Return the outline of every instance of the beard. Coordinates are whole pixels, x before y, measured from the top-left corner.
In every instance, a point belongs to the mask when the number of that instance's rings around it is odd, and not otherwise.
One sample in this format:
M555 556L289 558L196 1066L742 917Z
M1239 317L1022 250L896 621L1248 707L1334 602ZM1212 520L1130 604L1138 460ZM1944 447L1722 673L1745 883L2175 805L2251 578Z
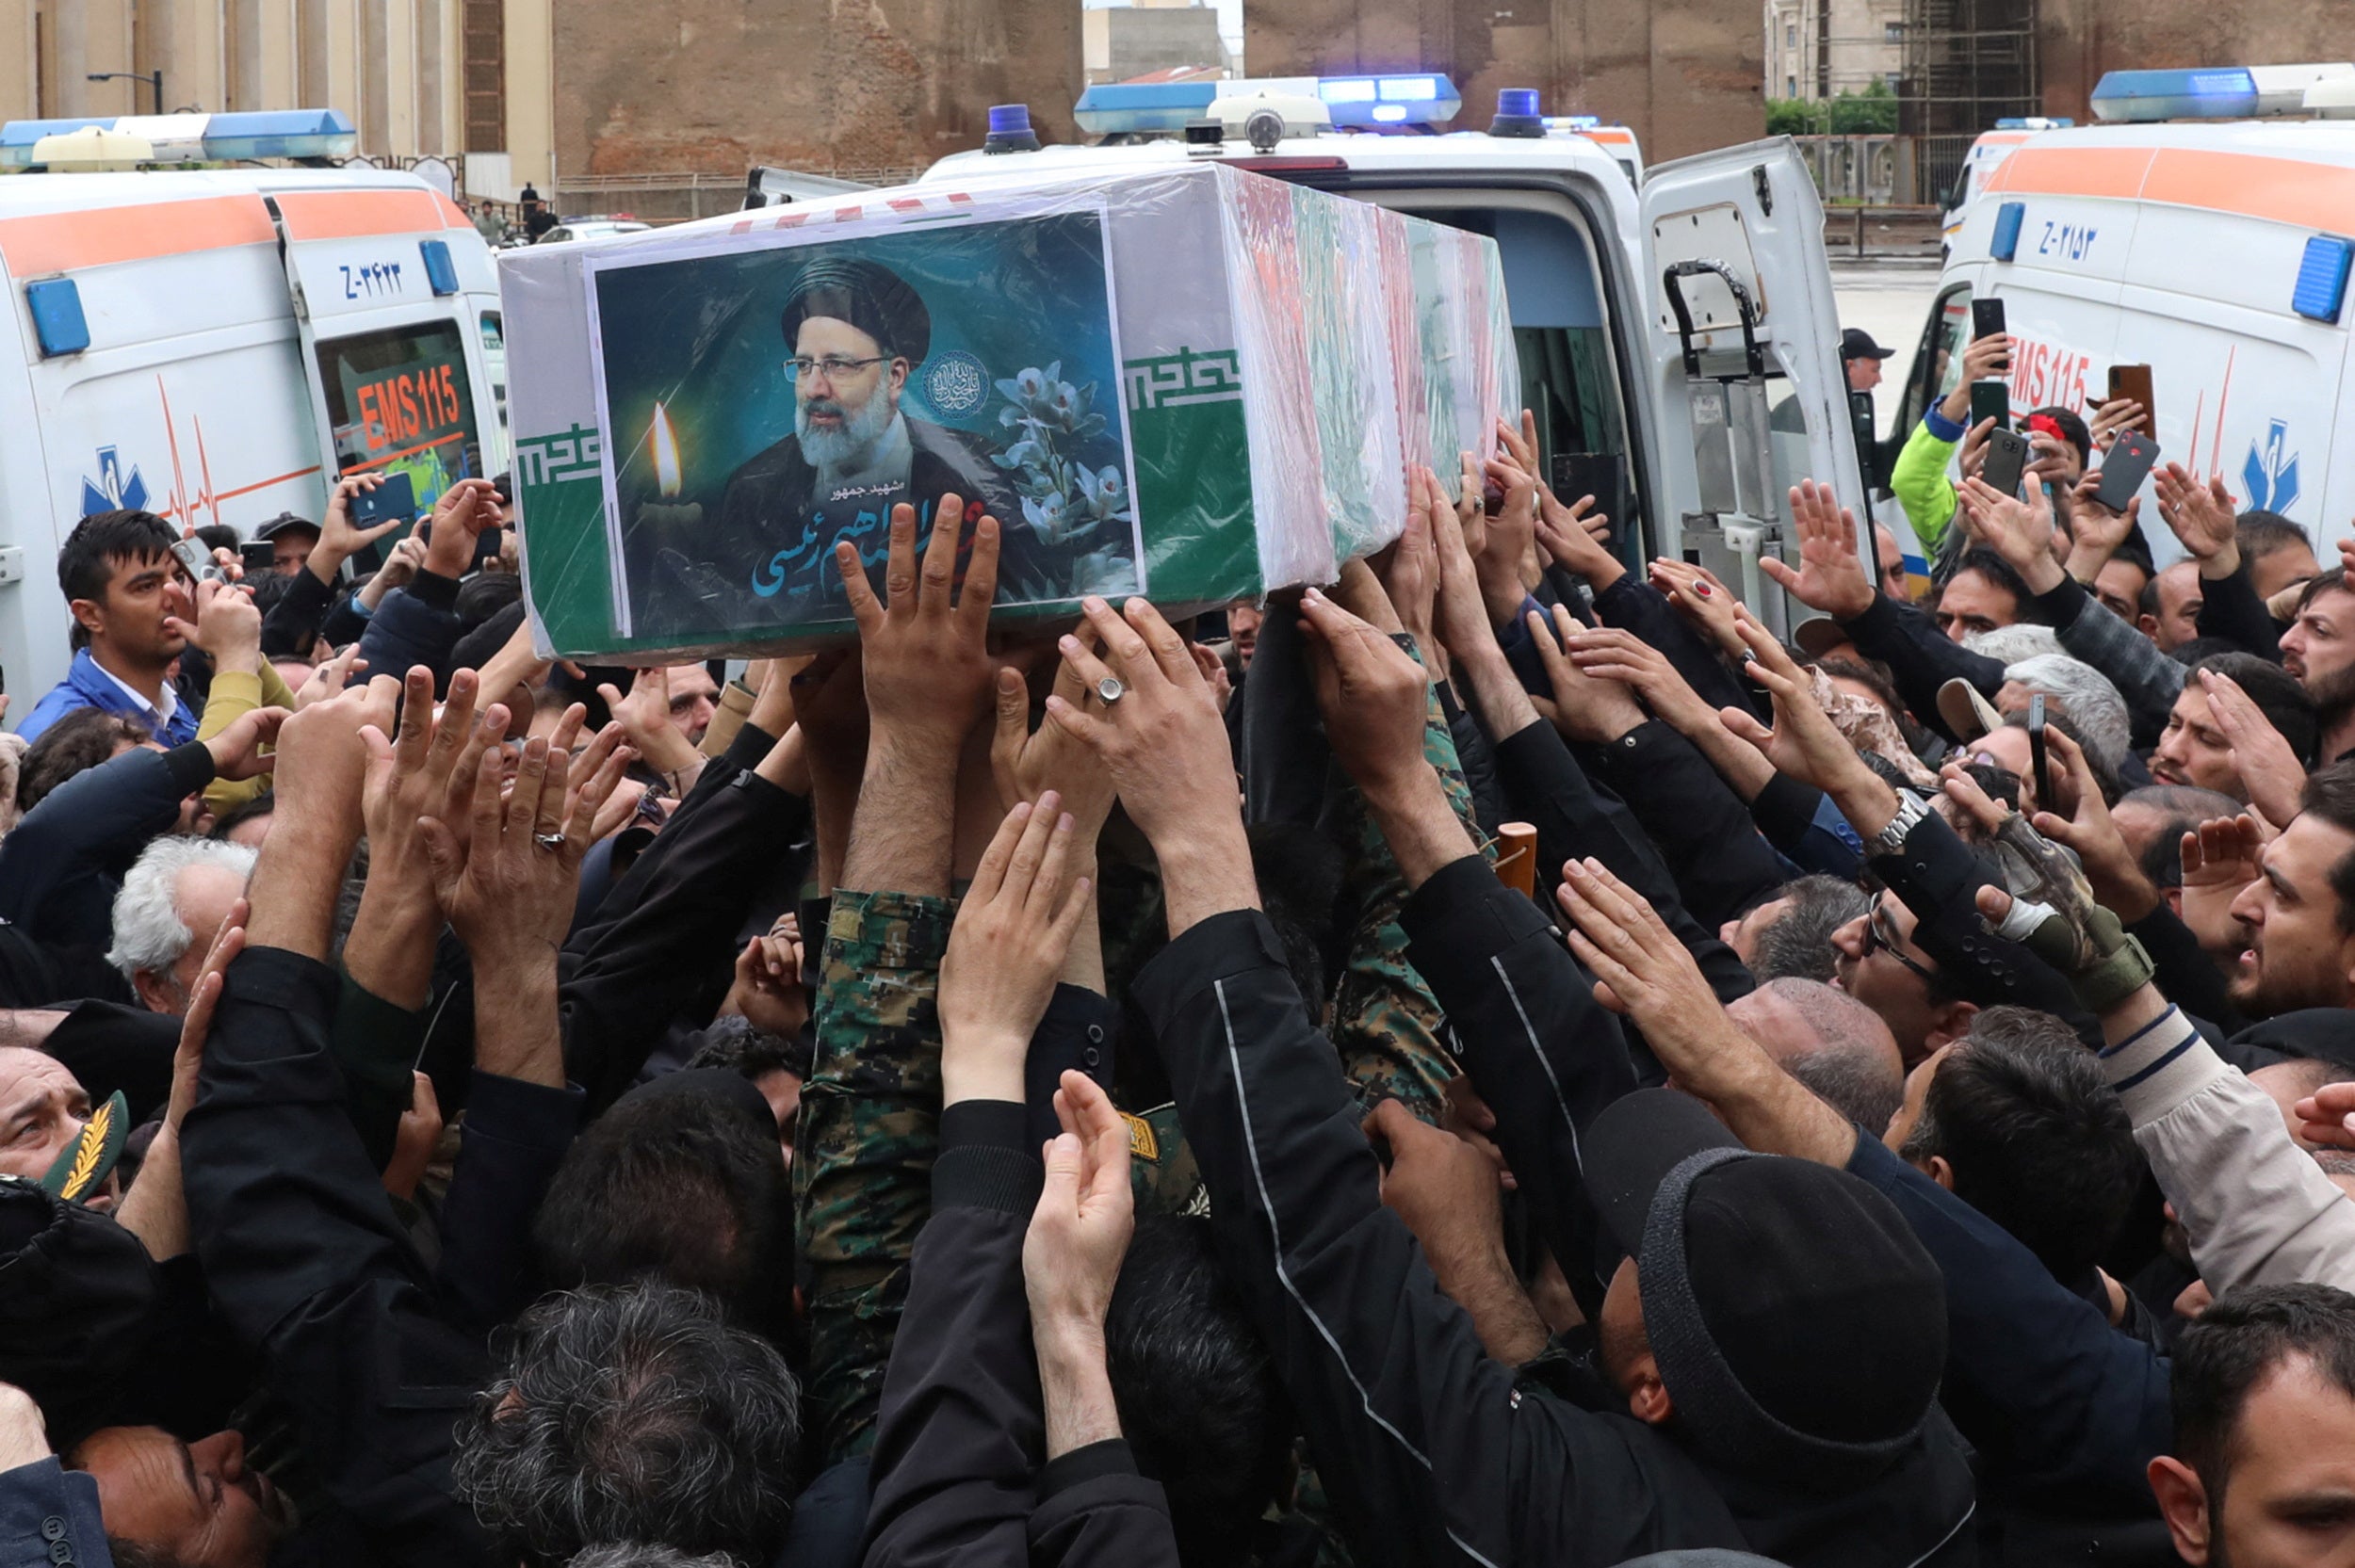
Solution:
M795 428L803 457L816 468L841 471L864 467L896 412L888 380L880 377L867 402L854 408L832 398L812 398L796 404ZM841 421L832 428L813 425L813 414L830 414Z
M2316 705L2318 719L2326 729L2355 708L2355 665L2349 665L2324 674L2309 677L2302 683Z

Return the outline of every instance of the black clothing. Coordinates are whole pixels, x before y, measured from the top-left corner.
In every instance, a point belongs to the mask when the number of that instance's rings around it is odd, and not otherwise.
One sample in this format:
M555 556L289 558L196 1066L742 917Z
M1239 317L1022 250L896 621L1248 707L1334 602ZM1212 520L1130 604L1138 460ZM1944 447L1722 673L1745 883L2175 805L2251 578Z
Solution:
M1064 574L1049 574L1048 550L1031 528L981 437L903 415L913 452L907 487L887 495L820 495L817 468L802 456L800 437L790 434L742 462L730 477L716 516L682 531L636 520L625 525L625 554L640 631L739 626L848 616L833 552L836 540L849 537L869 559L881 560L890 506L903 500L918 508L919 541L941 496L954 493L966 503L968 519L976 503L1000 522L999 591L1016 598L1062 597L1039 590Z
M2248 560L2243 559L2232 575L2219 579L2201 577L2201 606L2196 627L2201 638L2221 638L2278 666L2282 661L2280 636L2285 628L2274 618L2253 588Z
M942 1111L941 1150L933 1171L933 1214L917 1241L906 1304L893 1344L875 1441L867 1568L899 1568L926 1563L991 1564L1064 1563L1075 1568L1176 1567L1177 1550L1162 1489L1138 1476L1128 1444L1115 1438L1045 1462L1044 1415L1022 1269L1022 1245L1044 1177L1019 1106L1005 1102L964 1102Z
M1900 699L1917 720L1950 741L1960 741L1945 721L1939 705L1939 691L1948 679L1961 678L1990 700L2002 688L2005 666L2001 661L1982 655L1949 639L1925 610L1877 593L1869 608L1857 618L1841 623L1860 653L1888 666Z
M1773 849L1762 838L1750 811L1692 742L1661 720L1651 719L1594 752L1600 774L1627 805L1668 865L1682 901L1701 929L1713 931L1760 902L1774 897L1787 878Z
M1254 911L1216 914L1178 936L1139 978L1136 994L1165 1055L1183 1123L1202 1170L1227 1273L1281 1367L1310 1448L1360 1564L1447 1562L1616 1564L1643 1552L1698 1546L1758 1546L1804 1566L1970 1562L1968 1477L1957 1455L1922 1456L1929 1471L1902 1466L1873 1485L1816 1498L1727 1479L1726 1490L1668 1434L1618 1413L1583 1411L1486 1357L1467 1315L1441 1293L1405 1224L1380 1204L1377 1164L1324 1039L1309 1024L1272 927Z
M213 782L217 768L207 746L192 740L167 752L136 748L69 779L41 800L0 842L0 918L21 928L44 946L106 947L112 935L112 907L123 877L151 839L174 826L183 801Z
M501 1561L449 1486L454 1423L490 1373L482 1340L444 1321L431 1293L429 1274L410 1245L348 1119L340 1073L325 1048L340 982L327 965L282 949L252 947L230 964L204 1058L198 1100L183 1126L184 1176L190 1226L216 1305L244 1345L260 1352L267 1387L297 1415L307 1456L337 1509L305 1527L300 1545L324 1562L499 1568Z
M1751 976L1737 955L1685 911L1675 881L1655 846L1619 799L1590 781L1554 728L1540 719L1496 742L1495 751L1500 780L1514 816L1537 828L1540 897L1550 905L1552 888L1567 859L1593 856L1643 897L1694 956L1720 1001L1730 1001L1755 989Z

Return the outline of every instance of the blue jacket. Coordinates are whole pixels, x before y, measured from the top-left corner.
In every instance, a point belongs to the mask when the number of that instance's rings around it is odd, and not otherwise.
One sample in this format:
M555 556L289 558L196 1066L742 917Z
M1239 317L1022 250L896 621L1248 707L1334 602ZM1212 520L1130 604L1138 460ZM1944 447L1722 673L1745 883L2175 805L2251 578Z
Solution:
M93 707L153 723L152 713L126 694L106 672L97 666L88 648L76 652L67 678L43 696L19 726L18 732L29 744L53 723L72 711ZM158 729L156 738L170 748L196 740L200 716L185 699L178 703L169 720Z
M112 1559L101 1520L97 1484L89 1475L63 1470L56 1459L46 1458L0 1473L0 1568L111 1568Z

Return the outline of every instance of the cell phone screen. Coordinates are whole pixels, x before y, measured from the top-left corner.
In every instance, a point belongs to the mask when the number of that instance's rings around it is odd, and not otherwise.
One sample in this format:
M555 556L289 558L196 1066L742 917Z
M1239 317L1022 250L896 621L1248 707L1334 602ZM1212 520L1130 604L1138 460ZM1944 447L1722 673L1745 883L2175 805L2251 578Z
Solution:
M2008 382L2000 380L1978 380L1972 384L1970 423L1973 427L1991 417L1996 421L1996 430L2007 430L2010 427L2010 403Z
M1999 298L1974 298L1972 304L1974 339L2003 335L2006 332L2005 302Z
M2041 692L2031 695L2027 727L2030 743L2033 779L2039 808L2048 811L2057 810L2051 787L2047 757L2045 697Z

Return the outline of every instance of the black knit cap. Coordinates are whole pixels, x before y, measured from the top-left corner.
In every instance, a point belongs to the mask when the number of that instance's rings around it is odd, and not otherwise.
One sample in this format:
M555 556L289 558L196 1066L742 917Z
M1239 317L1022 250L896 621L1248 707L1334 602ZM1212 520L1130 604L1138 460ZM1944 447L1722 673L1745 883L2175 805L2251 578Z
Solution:
M788 346L795 345L802 321L816 315L845 321L874 338L887 355L905 358L912 364L922 362L929 350L930 320L928 309L915 290L888 267L863 258L825 256L809 263L797 281L783 312L783 334Z
M1644 1090L1616 1101L1596 1119L1583 1141L1584 1165L1597 1209L1611 1233L1636 1260L1647 1335L1684 1437L1707 1457L1737 1469L1824 1481L1878 1472L1913 1442L1934 1400L1947 1349L1945 1302L1940 1272L1893 1204L1861 1179L1822 1164L1749 1153L1698 1102L1672 1090Z
M53 1447L63 1450L106 1423L122 1392L133 1363L148 1343L157 1294L156 1269L139 1240L108 1216L55 1197L29 1180L0 1176L0 1380L23 1388L41 1407Z

